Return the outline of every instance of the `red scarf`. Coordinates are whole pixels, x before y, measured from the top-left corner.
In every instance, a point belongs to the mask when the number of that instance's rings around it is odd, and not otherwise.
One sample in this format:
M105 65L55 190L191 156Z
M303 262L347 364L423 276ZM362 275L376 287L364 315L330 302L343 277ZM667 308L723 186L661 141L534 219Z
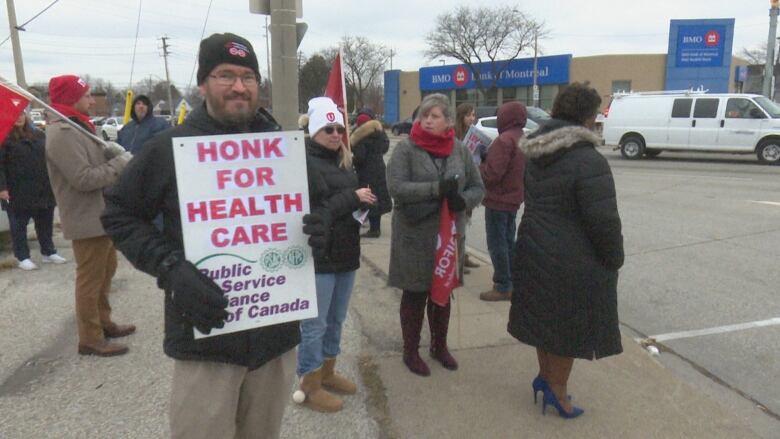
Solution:
M409 136L413 143L429 153L435 157L446 157L451 154L454 146L455 130L450 128L442 134L435 134L423 129L419 121L415 121L413 125Z
M56 103L52 103L51 106L60 113L65 116L69 118L75 117L80 122L94 134L95 134L96 130L95 126L87 115L78 111L71 106Z

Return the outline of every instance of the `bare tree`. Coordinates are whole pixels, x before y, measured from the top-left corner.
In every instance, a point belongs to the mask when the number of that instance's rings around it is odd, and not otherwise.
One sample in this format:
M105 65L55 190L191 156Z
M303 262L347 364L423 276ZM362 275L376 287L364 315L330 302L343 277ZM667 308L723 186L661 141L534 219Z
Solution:
M445 57L457 59L468 67L472 74L478 88L484 97L489 89L495 88L501 73L508 67L509 63L525 51L533 46L534 38L542 38L546 36L544 24L535 20L527 14L514 7L504 6L494 8L461 6L452 12L447 12L438 16L434 30L426 35L427 48L424 54L430 59Z
M353 89L355 108L360 108L366 105L367 91L382 83L383 73L389 57L389 52L383 45L370 42L366 37L358 36L344 36L341 40L343 55L344 72L347 89ZM327 60L328 52L324 52Z
M760 64L762 65L766 63L767 49L766 51L767 45L765 43L758 47L750 48L746 47L742 49L740 55L744 58L751 64Z

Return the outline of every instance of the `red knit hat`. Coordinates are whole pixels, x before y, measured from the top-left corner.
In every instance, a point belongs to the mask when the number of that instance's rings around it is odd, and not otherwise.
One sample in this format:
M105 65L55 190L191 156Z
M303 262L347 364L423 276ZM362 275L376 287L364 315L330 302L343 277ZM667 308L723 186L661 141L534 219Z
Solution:
M373 119L367 114L363 113L363 114L358 115L356 119L356 124L357 126L361 126L365 123Z
M51 78L49 85L49 99L52 104L72 105L78 101L90 88L86 82L77 76L73 75L64 75Z

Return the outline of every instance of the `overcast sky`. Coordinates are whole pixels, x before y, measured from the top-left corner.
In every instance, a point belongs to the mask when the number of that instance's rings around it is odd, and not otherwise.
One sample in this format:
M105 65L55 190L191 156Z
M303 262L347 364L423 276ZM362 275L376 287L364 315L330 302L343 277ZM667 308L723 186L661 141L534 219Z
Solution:
M414 70L427 65L439 65L441 60L428 60L424 58L425 35L433 29L436 16L445 11L441 5L453 8L463 3L471 6L503 4L516 6L547 25L551 35L541 43L544 55L571 54L575 56L624 53L667 53L669 19L710 18L736 18L733 54L739 54L744 47L759 47L767 41L769 0L661 0L649 1L627 0L590 0L586 2L554 0L515 1L447 0L441 1L399 0L387 1L357 0L303 0L303 20L310 26L300 49L307 55L336 44L342 35L366 36L373 41L394 49L393 69ZM180 89L190 84L199 42L210 0L61 0L28 26L20 35L27 83L46 81L52 76L65 73L84 74L107 79L122 88L134 83L153 75L164 78L165 72L158 38L164 35L170 36L171 52L169 65L172 81ZM249 13L249 0L213 0L206 24L206 35L217 32L233 32L250 39L258 55L261 73L265 75L266 63L264 16ZM22 25L54 0L15 0L17 22ZM10 40L0 45L0 76L15 81ZM8 35L7 9L0 4L0 42ZM134 64L132 60L140 4L141 16Z

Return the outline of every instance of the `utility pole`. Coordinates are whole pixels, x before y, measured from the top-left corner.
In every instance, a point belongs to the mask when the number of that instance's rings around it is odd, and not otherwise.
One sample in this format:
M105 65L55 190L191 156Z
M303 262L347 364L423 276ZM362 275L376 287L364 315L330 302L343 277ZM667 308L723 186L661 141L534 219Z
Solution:
M266 51L267 73L266 80L269 82L268 95L269 102L272 108L272 99L271 101L272 93L272 82L270 81L271 77L271 68L270 41L270 37L269 33L270 29L268 23L269 17L265 15L265 29Z
M11 41L15 67L16 79L17 84L24 89L28 88L26 81L24 72L22 55L18 33L18 29L15 12L14 1L12 0L6 0L8 13Z
M533 74L532 97L533 106L538 108L539 104L539 97L538 74L538 31L535 30L534 35L534 51Z
M164 36L159 39L162 41L163 49L163 53L167 86L167 94L168 98L169 114L171 118L171 122L173 122L174 112L174 104L172 101L171 85L169 73L168 62L168 56L169 54L167 41L170 37Z
M296 26L296 0L270 0L271 16L271 36L273 64L272 77L272 91L273 115L285 130L297 130L298 108L298 86L297 53L298 44Z
M390 66L390 70L393 70L393 57L397 54L392 47L389 51Z
M762 94L770 99L772 98L771 93L772 79L774 75L774 71L773 67L777 24L778 10L778 0L770 0L770 11L769 9L770 22L767 47L766 61L763 82Z

